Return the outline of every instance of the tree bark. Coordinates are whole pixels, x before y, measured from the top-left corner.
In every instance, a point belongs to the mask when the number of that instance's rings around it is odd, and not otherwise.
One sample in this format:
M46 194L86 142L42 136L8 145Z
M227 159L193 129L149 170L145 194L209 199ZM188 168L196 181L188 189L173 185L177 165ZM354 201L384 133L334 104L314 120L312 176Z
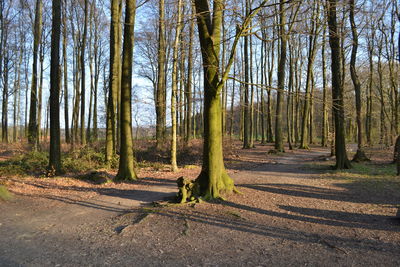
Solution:
M121 0L112 0L111 5L111 14L110 37L110 65L109 69L110 73L109 80L109 86L107 106L106 131L106 161L110 161L114 156L116 152L116 113L118 98L118 93L120 89L120 43L119 24L121 17Z
M318 5L313 7L311 22L311 31L308 38L309 38L308 55L307 74L305 92L305 97L303 109L303 118L301 126L301 142L299 148L303 149L307 149L309 148L308 144L308 140L311 135L311 131L308 131L310 123L310 119L312 95L310 92L312 89L312 71L316 52L317 28L317 24L316 20L318 16Z
M279 31L281 43L280 46L280 54L278 66L278 83L277 102L276 109L275 132L275 150L279 152L284 152L283 139L282 121L283 115L283 95L284 91L285 75L287 42L287 38L285 26L286 24L286 19L285 2L284 0L280 0L279 8L280 16L280 22Z
M193 84L192 86L193 81L192 76L193 78L193 45L194 39L195 17L195 8L192 1L191 7L192 9L192 17L189 28L189 37L188 60L188 64L186 90L186 103L187 103L185 120L186 122L186 135L185 140L187 145L192 137L192 111L193 107L192 102L192 92Z
M158 73L156 95L156 134L157 148L160 148L163 143L165 137L166 125L166 102L166 71L165 67L166 63L166 51L165 28L165 0L159 0L159 10L158 49Z
M68 84L68 78L67 57L67 26L66 19L67 21L66 12L66 1L64 0L64 4L62 16L63 30L63 48L62 46L63 54L63 64L64 86L64 110L65 132L65 141L68 145L70 142L69 119L69 105Z
M81 144L84 145L86 144L85 120L85 96L86 92L85 85L86 82L85 77L85 50L87 41L88 9L88 0L84 0L84 19L83 34L82 39L80 60L81 62L81 111L80 132Z
M331 61L332 83L332 89L333 109L335 124L335 142L336 162L335 169L347 169L352 167L347 157L345 138L344 111L343 93L341 69L341 57L340 36L338 33L337 25L336 8L337 0L327 0L327 12L329 31L329 41L331 49Z
M349 0L350 10L350 21L353 41L352 39L352 48L350 66L351 78L354 86L355 94L356 113L357 129L357 151L352 160L357 162L369 160L364 153L363 148L362 119L361 115L362 109L361 90L361 86L356 70L356 61L358 45L358 37L357 28L355 22L355 13L354 15L355 1L353 0Z
M178 0L177 5L177 19L175 33L175 38L173 48L173 57L172 78L172 82L171 105L171 119L172 123L171 152L171 169L174 173L178 170L176 156L177 150L176 152L177 140L177 130L176 101L178 85L178 56L180 36L182 24L181 20L182 12L182 0Z
M59 113L60 106L59 102L60 94L60 46L61 24L61 0L53 0L52 15L52 26L51 49L51 58L50 81L50 142L49 161L48 172L49 176L59 174L61 171L61 160L60 137L60 111Z
M33 52L32 75L31 91L30 106L29 118L28 135L28 142L34 145L36 150L36 145L38 136L37 135L38 132L37 117L37 67L39 47L41 37L42 25L42 0L36 0L35 11L34 36Z
M119 169L115 180L119 181L124 180L136 180L137 176L134 167L135 161L133 151L133 145L132 124L131 119L132 115L131 106L132 74L133 58L134 32L136 5L136 0L131 0L126 2L123 50L121 85L121 93L120 91L121 99L120 112L121 120L120 124L121 126L120 141L121 139L120 148L120 152Z

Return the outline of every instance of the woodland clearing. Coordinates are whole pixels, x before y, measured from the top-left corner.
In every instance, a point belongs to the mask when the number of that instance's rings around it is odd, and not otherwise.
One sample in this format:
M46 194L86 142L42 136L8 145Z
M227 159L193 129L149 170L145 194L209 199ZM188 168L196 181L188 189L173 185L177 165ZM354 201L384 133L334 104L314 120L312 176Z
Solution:
M124 183L109 182L100 184L71 177L43 178L33 177L1 177L0 181L14 196L12 200L0 202L0 266L7 266L183 266L234 265L263 266L310 265L331 266L400 266L400 223L395 218L400 202L400 180L395 175L395 166L390 163L391 154L389 150L370 149L371 163L355 164L354 169L346 171L334 171L329 168L335 163L328 157L329 149L314 146L311 150L294 150L279 154L267 154L272 145L259 145L254 149L243 150L239 142L228 143L225 156L227 168L241 194L228 195L226 201L218 201L179 205L168 203L173 200L177 190L175 181L178 176L185 176L194 179L199 172L196 155L191 159L194 164L182 166L177 174L170 172L167 165L149 165L141 168L139 175L142 179L136 182ZM12 153L3 151L3 161ZM115 173L107 172L110 177Z

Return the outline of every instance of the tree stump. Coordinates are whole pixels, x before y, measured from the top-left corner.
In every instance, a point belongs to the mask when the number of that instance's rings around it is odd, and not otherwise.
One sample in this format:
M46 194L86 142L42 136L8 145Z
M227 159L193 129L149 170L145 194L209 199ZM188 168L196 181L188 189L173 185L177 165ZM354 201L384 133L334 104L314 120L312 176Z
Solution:
M199 186L194 180L190 180L182 176L177 179L177 184L179 191L177 195L178 201L178 202L183 203L185 203L189 201L194 201L197 197L198 199L199 190Z

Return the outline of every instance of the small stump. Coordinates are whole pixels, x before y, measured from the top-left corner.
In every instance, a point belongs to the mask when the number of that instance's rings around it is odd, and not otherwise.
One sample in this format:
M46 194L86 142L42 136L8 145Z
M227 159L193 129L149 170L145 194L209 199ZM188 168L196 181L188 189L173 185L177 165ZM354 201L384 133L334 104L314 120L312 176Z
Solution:
M183 177L180 177L176 180L179 191L177 195L178 201L178 202L183 203L185 203L189 201L193 201L197 199L198 198L199 190L199 185L193 180L188 179L182 176Z

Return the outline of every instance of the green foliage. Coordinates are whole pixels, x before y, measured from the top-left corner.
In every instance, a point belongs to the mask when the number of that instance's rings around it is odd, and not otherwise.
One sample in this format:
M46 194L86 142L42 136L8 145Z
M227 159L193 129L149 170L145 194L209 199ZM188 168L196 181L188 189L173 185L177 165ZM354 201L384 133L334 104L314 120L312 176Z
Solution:
M0 162L0 174L10 176L16 175L19 176L27 176L31 175L38 176L46 175L48 172L47 168L49 163L48 152L36 151L24 153L7 160ZM91 147L87 146L80 149L62 155L62 163L63 171L71 173L77 173L106 168L114 168L118 166L118 157L114 158L110 163L105 163L105 155L102 151L98 151Z
M12 194L8 191L6 187L0 185L0 200L5 200L3 201L10 200L12 198Z
M111 167L115 167L115 162L119 162L117 159L113 159L111 163L107 164L105 160L105 154L101 151L96 151L93 147L87 146L69 153L64 154L62 158L62 163L63 169L67 172L71 172L75 173L86 172L92 170L94 170Z
M46 172L46 168L48 164L48 153L35 151L24 154L15 156L11 159L4 161L0 162L0 173L3 175L10 175L8 176L16 175L20 176L33 175L44 175Z

